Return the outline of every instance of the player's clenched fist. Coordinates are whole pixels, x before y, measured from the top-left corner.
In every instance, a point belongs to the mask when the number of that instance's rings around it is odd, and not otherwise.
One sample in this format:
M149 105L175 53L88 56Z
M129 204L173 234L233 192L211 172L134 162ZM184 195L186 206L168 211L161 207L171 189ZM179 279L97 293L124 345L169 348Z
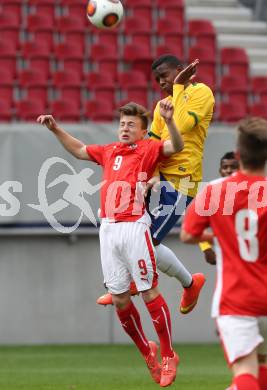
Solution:
M41 115L37 118L37 122L41 124L46 126L49 130L53 131L53 132L57 130L58 126L56 121L55 120L52 115Z
M173 116L174 108L172 102L168 99L170 98L166 98L160 101L160 114L165 120L166 121L171 120Z

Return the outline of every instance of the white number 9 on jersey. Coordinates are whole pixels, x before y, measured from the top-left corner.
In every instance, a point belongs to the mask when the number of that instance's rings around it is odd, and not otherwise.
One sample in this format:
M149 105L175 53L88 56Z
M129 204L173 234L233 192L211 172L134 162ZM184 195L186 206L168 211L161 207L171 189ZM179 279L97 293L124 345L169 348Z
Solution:
M116 156L113 167L113 171L114 170L116 171L120 169L122 162L122 158L123 160L122 156L118 155L119 156Z

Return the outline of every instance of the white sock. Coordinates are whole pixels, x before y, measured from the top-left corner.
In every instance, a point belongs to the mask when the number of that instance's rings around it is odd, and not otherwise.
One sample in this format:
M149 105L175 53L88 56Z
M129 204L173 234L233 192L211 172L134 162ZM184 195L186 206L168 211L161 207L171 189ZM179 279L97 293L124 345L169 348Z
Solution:
M176 256L172 250L162 244L155 246L157 256L157 266L161 272L165 273L169 276L174 277L180 281L183 287L189 287L192 282L192 277L190 273L184 266L182 263Z

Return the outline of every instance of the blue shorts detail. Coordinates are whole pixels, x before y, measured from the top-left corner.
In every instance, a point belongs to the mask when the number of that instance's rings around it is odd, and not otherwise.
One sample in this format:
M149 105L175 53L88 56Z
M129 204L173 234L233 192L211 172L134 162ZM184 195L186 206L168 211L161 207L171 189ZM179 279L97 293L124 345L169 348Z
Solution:
M186 208L190 203L193 199L193 197L187 196L178 191L161 175L160 178L162 183L161 189L160 196L156 206L152 204L152 200L150 197L148 200L148 211L150 215L152 221L151 230L151 234L153 238L160 242L161 242L173 227L178 224Z

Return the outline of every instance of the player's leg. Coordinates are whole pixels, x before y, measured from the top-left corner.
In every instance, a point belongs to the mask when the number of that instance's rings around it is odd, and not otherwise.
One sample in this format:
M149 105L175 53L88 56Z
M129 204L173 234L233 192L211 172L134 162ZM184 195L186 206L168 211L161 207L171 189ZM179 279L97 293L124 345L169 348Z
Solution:
M162 241L173 227L179 222L184 211L193 198L184 195L175 190L170 183L167 182L162 175L161 180L164 181L164 186L161 187L160 200L161 210L156 210L156 212L150 209L150 214L152 221L151 232L157 255L157 265L158 269L169 276L174 277L181 283L184 288L184 290L180 305L180 309L181 313L186 314L193 310L197 302L201 290L205 282L205 278L203 274L200 273L192 275L178 258L173 251L161 243Z
M138 246L135 244L130 247L128 252L129 264L131 268L131 275L136 284L138 291L142 291L143 298L151 317L160 342L160 346L162 359L162 371L160 385L165 386L169 385L175 380L176 374L176 370L178 363L178 357L174 351L172 346L171 329L171 321L168 307L164 299L157 288L157 277L155 253L149 229L145 224L140 223L136 223L135 230L131 232L134 239L134 243L138 242Z
M263 339L259 331L258 321L256 317L242 316L237 316L225 315L217 318L217 324L227 360L233 372L233 380L230 389L247 390L260 390L260 387L258 377L258 371L257 348L262 343Z
M259 320L259 326L260 332L264 339L263 343L259 345L258 350L259 373L259 381L261 390L263 390L267 389L267 317L261 317Z
M147 340L143 330L139 313L137 309L130 298L129 286L132 279L132 267L131 262L132 256L132 252L136 252L137 260L141 259L138 263L139 274L142 279L144 278L144 283L147 283L147 280L151 280L151 285L157 276L154 271L155 266L151 266L149 271L143 275L146 266L143 259L143 256L139 256L138 251L134 248L139 248L140 231L142 231L142 236L147 226L141 223L118 223L116 226L116 239L118 244L120 256L122 256L125 269L120 273L119 278L121 284L127 277L127 288L125 293L119 294L114 293L114 289L108 288L112 295L112 299L122 326L125 331L132 339L145 359L148 368L153 379L156 383L160 383L161 373L161 367L158 361L157 354L157 350L158 348L155 342ZM145 284L145 289L147 289L147 284Z
M109 223L102 223L100 229L100 243L101 261L105 284L112 296L116 309L118 317L124 330L132 339L144 357L150 355L150 347L148 341L145 336L142 327L139 313L131 301L129 291L129 287L131 279L131 275L123 258L122 248L122 231L121 224Z

